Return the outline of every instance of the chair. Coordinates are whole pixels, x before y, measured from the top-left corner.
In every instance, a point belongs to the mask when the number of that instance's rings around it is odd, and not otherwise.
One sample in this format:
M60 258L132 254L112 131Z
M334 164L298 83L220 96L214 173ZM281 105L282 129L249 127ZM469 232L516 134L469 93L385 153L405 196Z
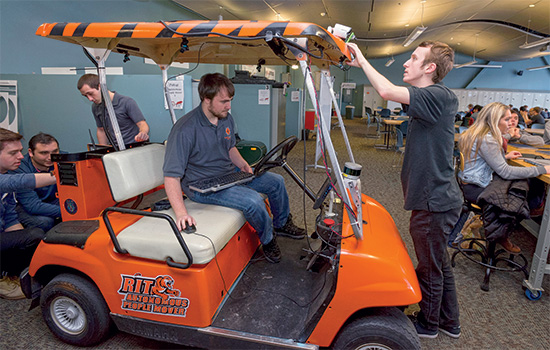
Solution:
M535 123L537 124L532 124L531 127L533 129L545 129L545 125L543 124Z
M398 129L402 132L404 139L407 135L408 131L408 126L409 122L410 121L406 120L404 122L400 124L397 128Z
M489 291L490 274L494 271L516 272L520 271L524 273L526 279L528 279L527 260L523 254L512 254L503 249L496 249L496 242L487 240L484 236L481 238L463 238L458 240L452 247L456 249L451 258L451 266L456 267L455 258L459 253L471 261L485 268L485 274L484 279L480 286L483 291ZM465 199L461 215L450 237L459 232L469 216L470 212L477 214L482 214L482 209L474 203L469 202ZM464 158L462 153L460 153L460 158L458 162L459 169L463 172L464 166ZM514 260L515 256L519 258L523 261L522 265ZM506 266L496 266L500 262L506 263ZM504 257L507 253L510 257ZM462 247L464 242L466 247Z
M404 139L404 135L400 128L395 128L396 139L395 144L395 149L394 158L392 162L392 167L395 167L399 165L403 156L405 150ZM395 156L398 152L401 153L398 162L395 162Z
M381 126L380 119L376 116L372 116L367 122L367 132L366 137L368 138L372 138L376 139L380 138L381 130L380 131ZM374 134L369 132L370 127L372 124L376 125L376 131Z
M383 108L380 113L380 117L382 118L386 118L390 117L391 113L391 110L387 108Z
M371 108L369 107L365 107L365 111L367 115L373 116L373 112Z

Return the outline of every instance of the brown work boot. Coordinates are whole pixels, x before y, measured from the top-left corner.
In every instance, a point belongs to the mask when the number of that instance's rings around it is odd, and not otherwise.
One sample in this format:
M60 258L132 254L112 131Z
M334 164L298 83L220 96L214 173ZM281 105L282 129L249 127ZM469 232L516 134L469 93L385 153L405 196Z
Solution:
M507 238L505 239L504 239L499 242L502 247L507 251L511 253L516 254L521 253L521 249Z
M23 299L25 298L20 285L19 278L15 277L5 276L0 281L0 297L6 299L12 300Z

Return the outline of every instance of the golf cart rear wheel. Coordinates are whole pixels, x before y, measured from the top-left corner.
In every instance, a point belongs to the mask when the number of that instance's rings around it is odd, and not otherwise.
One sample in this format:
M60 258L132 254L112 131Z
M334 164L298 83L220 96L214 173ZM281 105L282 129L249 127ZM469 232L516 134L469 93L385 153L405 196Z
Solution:
M370 315L355 320L348 324L338 335L333 348L335 350L375 350L420 349L421 347L419 338L412 324L405 314L396 308L383 308Z
M82 277L70 274L63 274L54 278L44 289L41 296L41 305L43 318L53 334L66 343L81 346L89 346L99 343L107 337L112 322L110 318L108 307L98 289L93 283Z

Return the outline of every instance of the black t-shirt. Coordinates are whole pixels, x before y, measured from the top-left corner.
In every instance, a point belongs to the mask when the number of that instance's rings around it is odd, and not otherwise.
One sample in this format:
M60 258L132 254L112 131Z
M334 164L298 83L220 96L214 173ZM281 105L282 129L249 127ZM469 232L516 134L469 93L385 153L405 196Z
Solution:
M425 210L433 212L442 212L462 206L463 201L462 194L455 177L453 163L454 135L455 131L454 120L458 107L458 100L455 94L442 84L435 84L424 88L408 87L410 95L410 104L407 112L410 118L401 177L405 201L404 209L409 210Z

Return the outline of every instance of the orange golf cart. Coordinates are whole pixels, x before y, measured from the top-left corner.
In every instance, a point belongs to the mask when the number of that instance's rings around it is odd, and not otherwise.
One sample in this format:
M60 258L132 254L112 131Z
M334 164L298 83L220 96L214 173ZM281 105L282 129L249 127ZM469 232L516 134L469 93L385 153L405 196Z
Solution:
M255 232L240 212L234 209L185 201L188 212L197 220L196 233L179 232L174 222L174 213L162 196L164 145L153 143L125 145L116 126L117 147L102 147L87 152L55 155L55 164L63 221L48 232L36 251L27 274L22 279L23 290L34 306L40 304L45 322L56 336L67 343L83 346L98 344L108 336L112 328L147 338L202 348L279 348L312 349L331 347L335 349L419 349L420 343L413 325L402 312L403 308L420 300L421 295L413 266L391 216L379 203L361 193L360 167L354 160L328 73L330 64L345 68L344 61L351 58L343 40L317 25L308 23L241 21L179 21L152 23L54 23L40 25L36 34L80 45L98 67L102 91L107 91L103 64L110 52L153 59L163 70L173 62L256 64L260 58L268 65L299 63L318 118L318 145L331 168L324 185L315 194L285 160L295 143L296 137L287 138L269 152L255 167L256 175L280 165L314 202L313 208L320 211L313 239L298 241L280 238L283 260L278 264L268 264L258 252L260 243ZM342 170L331 141L328 127L332 108L336 109L349 157ZM334 209L340 215L327 217L324 202L330 190L341 196L341 208ZM322 72L318 91L315 87L310 64L318 65ZM115 119L107 106L109 118Z

